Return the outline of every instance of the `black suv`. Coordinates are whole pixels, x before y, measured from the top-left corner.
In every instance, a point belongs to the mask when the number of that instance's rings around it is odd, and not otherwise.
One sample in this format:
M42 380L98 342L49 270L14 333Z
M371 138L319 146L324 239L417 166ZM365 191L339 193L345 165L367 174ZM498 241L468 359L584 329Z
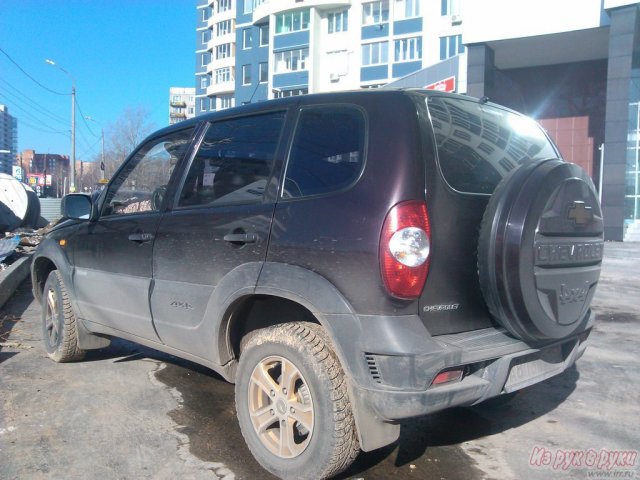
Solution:
M34 294L42 300L45 347L51 358L61 362L81 359L86 350L105 347L114 335L208 366L236 385L236 408L241 430L252 453L266 469L284 478L327 478L347 468L361 449L368 452L397 440L400 420L455 406L470 405L520 389L568 369L582 354L594 319L589 306L599 277L603 252L603 217L592 181L579 167L561 160L558 150L535 122L505 108L468 97L416 90L382 90L300 96L254 104L194 118L154 133L129 156L97 199L71 194L62 201L65 220L49 233L33 257L32 276Z

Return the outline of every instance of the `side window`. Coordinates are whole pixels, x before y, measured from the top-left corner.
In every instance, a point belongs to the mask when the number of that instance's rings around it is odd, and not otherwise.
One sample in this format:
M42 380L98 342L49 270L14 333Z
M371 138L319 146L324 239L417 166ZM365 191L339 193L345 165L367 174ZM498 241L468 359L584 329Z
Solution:
M159 211L172 172L179 159L183 156L189 145L193 132L192 127L152 141L141 147L134 156L130 158L109 187L101 215L121 215Z
M285 112L274 112L265 114L220 121L210 125L189 170L179 198L179 206L218 205L261 202L266 188L285 117Z
M318 107L306 108L301 111L287 168L283 193L283 198L294 198L322 194L347 188L357 180L364 164L365 121L362 112L354 107L337 106L335 107Z

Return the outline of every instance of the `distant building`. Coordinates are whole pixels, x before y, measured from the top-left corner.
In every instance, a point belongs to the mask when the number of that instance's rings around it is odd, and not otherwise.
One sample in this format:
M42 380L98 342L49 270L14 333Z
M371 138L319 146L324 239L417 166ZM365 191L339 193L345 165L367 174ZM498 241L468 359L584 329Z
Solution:
M70 161L69 156L49 153L39 154L32 150L28 149L21 152L19 156L18 164L23 168L24 176L23 182L28 184L37 192L39 196L56 197L62 196L68 192L69 184ZM81 169L77 168L78 174Z
M195 88L191 87L170 87L169 108L169 124L172 125L181 121L195 116Z
M12 168L18 147L17 119L8 113L8 107L4 105L0 104L0 172L12 175Z

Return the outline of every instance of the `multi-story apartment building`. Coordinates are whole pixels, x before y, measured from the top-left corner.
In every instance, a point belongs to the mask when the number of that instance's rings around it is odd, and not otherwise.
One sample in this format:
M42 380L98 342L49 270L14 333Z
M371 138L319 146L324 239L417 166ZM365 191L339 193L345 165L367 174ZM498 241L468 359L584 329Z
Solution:
M196 86L197 112L209 111L266 99L308 93L378 87L445 59L465 52L461 37L461 23L458 13L458 0L207 0L200 0L198 7Z
M428 87L488 98L527 114L539 121L556 141L564 158L582 166L592 175L602 198L606 240L640 239L640 2L634 0L403 0L198 0L197 113L270 98L316 92L378 87ZM228 19L228 29L217 26ZM226 45L220 55L218 45Z
M17 119L9 114L7 106L0 104L0 173L12 174L12 168L17 151L17 142L18 138L17 129Z
M169 123L172 125L181 121L195 116L195 87L170 87L169 98Z

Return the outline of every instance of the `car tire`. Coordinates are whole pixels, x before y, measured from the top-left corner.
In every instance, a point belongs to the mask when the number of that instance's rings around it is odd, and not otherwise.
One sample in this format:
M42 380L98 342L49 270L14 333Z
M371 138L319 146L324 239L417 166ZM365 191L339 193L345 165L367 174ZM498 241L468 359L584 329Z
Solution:
M56 362L69 362L81 360L87 352L79 348L78 340L77 320L61 275L58 270L53 270L49 275L46 281L42 297L42 319L43 337L45 348L49 357Z
M350 466L360 451L353 414L348 395L345 376L328 336L321 326L305 322L295 322L270 327L252 332L244 341L237 374L235 392L237 414L242 433L252 454L265 469L283 479L323 479L338 474Z

